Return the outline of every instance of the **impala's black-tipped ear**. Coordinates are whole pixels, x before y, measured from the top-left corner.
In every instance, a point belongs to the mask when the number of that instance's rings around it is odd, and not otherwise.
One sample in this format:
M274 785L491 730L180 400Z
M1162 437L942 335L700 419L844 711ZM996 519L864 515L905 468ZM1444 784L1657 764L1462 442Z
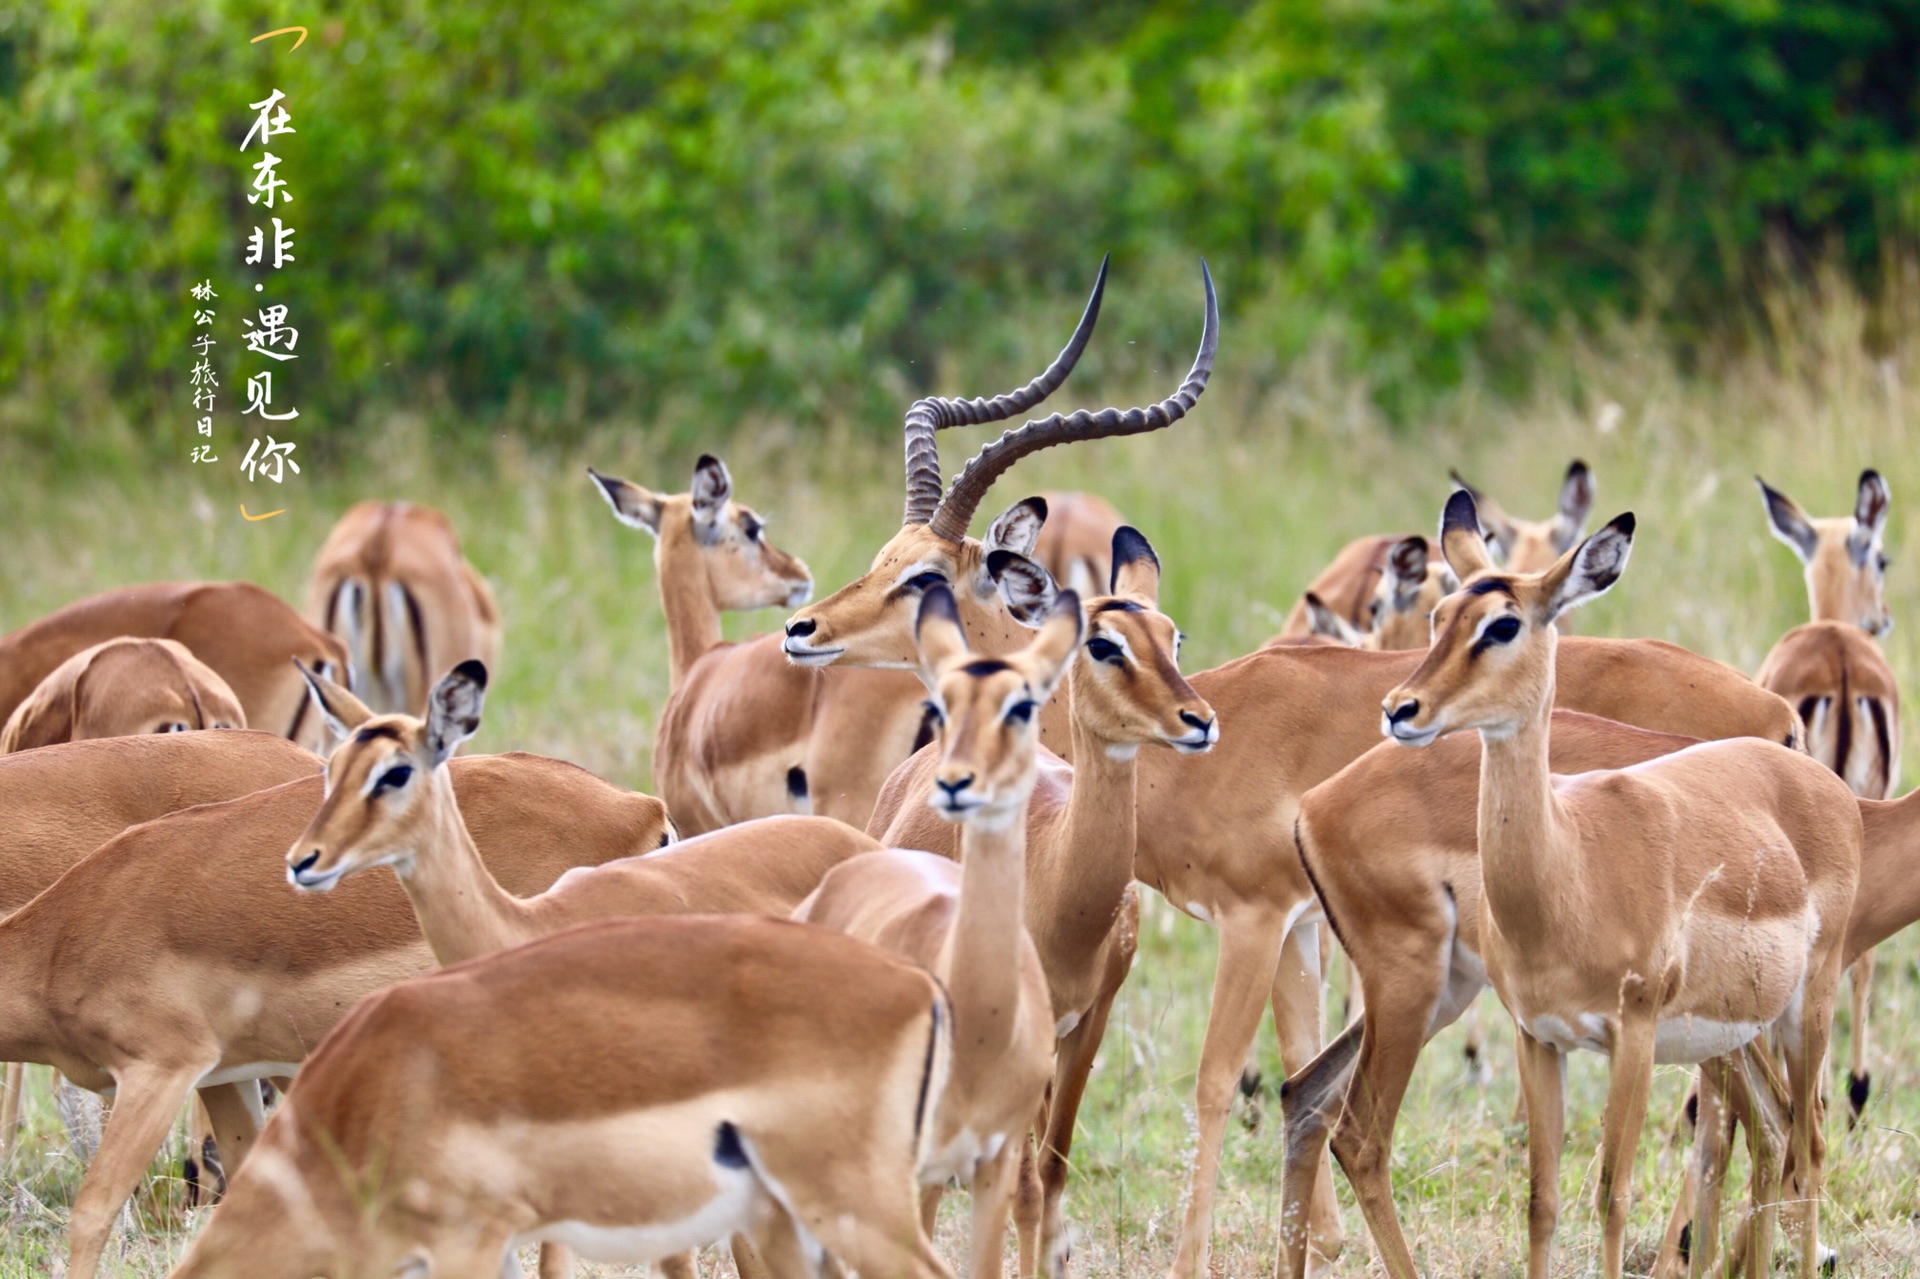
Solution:
M732 485L730 475L723 462L709 454L703 454L696 463L691 488L693 515L697 524L710 525L722 515L732 495Z
M1400 539L1389 548L1386 558L1386 567L1393 591L1397 594L1417 588L1426 581L1429 553L1427 538L1420 535L1412 535Z
M1138 595L1156 603L1160 587L1161 567L1156 554L1148 539L1134 527L1124 525L1116 529L1112 539L1109 593L1117 595Z
M1444 558L1462 582L1477 572L1492 570L1494 566L1482 530L1476 502L1471 489L1462 486L1451 494L1443 511L1439 537Z
M1049 513L1048 504L1044 498L1036 495L1023 499L1009 507L996 518L989 527L983 545L989 552L999 549L1010 550L1026 557L1032 554Z
M350 691L324 674L308 667L295 657L293 662L305 681L311 698L326 724L329 732L336 743L343 740L362 724L372 717L373 712Z
M437 683L430 693L426 724L428 749L434 768L444 764L455 752L461 743L473 736L480 724L488 676L485 665L474 658L460 663Z
M1575 459L1570 465L1564 479L1553 528L1552 541L1556 551L1563 553L1578 540L1590 514L1596 491L1590 470L1583 460Z
M1045 568L1023 554L1003 548L989 551L986 563L988 574L998 586L1003 600L1012 616L1023 625L1033 627L1041 626L1056 598L1056 584Z
M949 659L964 654L969 650L953 593L943 582L928 587L922 594L915 624L915 637L925 674L930 674Z
M1857 524L1871 536L1878 536L1883 529L1890 509L1890 488L1877 470L1867 469L1859 477L1854 517Z
M1635 514L1628 512L1619 516L1565 555L1543 575L1549 619L1610 589L1624 570L1630 554L1636 527Z
M597 489L608 503L619 521L658 537L662 508L661 499L648 490L625 480L599 473L589 466L587 470Z
M1070 589L1058 592L1039 625L1039 633L1027 651L1039 664L1040 687L1035 689L1036 695L1043 700L1052 694L1085 636L1086 618L1078 593Z
M1794 501L1771 487L1757 474L1755 479L1763 497L1771 530L1776 537L1790 547L1803 562L1810 560L1816 547L1817 536L1810 520Z

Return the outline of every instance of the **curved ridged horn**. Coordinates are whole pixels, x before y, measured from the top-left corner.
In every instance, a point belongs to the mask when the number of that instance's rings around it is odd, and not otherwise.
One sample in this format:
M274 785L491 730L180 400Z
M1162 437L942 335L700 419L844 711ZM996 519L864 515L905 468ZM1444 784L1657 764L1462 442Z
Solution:
M1076 441L1150 432L1170 426L1189 412L1203 391L1212 370L1218 339L1217 302L1213 282L1203 259L1202 266L1205 289L1205 321L1199 350L1187 379L1170 398L1144 408L1085 410L1028 422L984 447L960 472L929 521L932 531L948 541L962 541L982 499L996 479L1023 457L1042 449Z
M1102 260L1088 304L1069 342L1045 371L1023 388L988 400L927 397L912 404L905 417L906 500L903 527L928 524L941 500L942 479L935 433L938 429L1003 420L1038 405L1060 385L1072 370L1089 340L1099 314L1111 253Z

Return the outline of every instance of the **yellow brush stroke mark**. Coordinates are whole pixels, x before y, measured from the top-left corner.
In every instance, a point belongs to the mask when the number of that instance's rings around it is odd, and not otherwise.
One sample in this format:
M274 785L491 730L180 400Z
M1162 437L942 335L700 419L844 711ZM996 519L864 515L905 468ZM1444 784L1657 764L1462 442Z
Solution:
M298 38L290 49L297 50L307 37L308 29L303 26L292 26L261 34L252 38L249 43L258 43L278 36L298 32Z
M283 508L260 515L252 515L247 512L243 502L240 509L244 519L253 522L265 520L277 515L284 513L287 508Z

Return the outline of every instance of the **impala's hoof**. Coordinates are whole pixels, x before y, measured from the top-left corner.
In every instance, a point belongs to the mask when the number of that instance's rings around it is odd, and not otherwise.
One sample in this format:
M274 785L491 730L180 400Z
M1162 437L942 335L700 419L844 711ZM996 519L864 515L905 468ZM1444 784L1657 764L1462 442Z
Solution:
M1857 1124L1870 1093L1871 1085L1871 1071L1858 1074L1850 1074L1848 1093L1850 1110L1849 1128Z
M1818 1270L1821 1276L1830 1278L1837 1272L1837 1250L1822 1244L1817 1250L1817 1258Z
M1678 1254L1682 1265L1690 1265L1691 1243L1691 1223L1689 1222L1683 1225L1678 1242Z

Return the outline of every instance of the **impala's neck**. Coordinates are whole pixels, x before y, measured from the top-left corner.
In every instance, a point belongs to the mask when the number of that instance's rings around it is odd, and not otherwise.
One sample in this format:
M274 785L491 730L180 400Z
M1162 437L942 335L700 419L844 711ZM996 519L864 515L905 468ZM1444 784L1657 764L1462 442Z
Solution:
M410 861L395 865L400 882L412 904L422 932L440 965L449 965L519 945L537 936L527 904L505 891L488 871L459 811L450 783L442 771L429 797L426 827Z
M1854 901L1845 947L1846 963L1920 919L1920 789L1894 801L1860 800L1865 836L1860 882Z
M1577 905L1582 866L1560 854L1561 815L1549 768L1549 743L1553 689L1550 671L1544 697L1532 706L1510 734L1481 730L1482 754L1478 811L1478 835L1482 864L1483 891L1501 934L1522 944L1547 940L1567 916L1570 897Z
M1119 743L1103 737L1076 714L1071 717L1073 779L1064 816L1047 852L1030 869L1029 880L1057 928L1049 949L1083 956L1101 949L1110 930L1114 914L1133 876L1136 841L1136 742ZM1071 706L1077 698L1078 661L1063 699ZM1048 971L1055 971L1054 956L1048 955Z
M671 520L666 522L655 545L655 560L659 587L668 630L670 669L670 692L679 688L688 670L699 658L722 641L721 619L708 578L706 565L690 521Z
M951 994L957 1030L956 1051L965 1054L985 1054L996 1061L1019 1031L1020 962L1025 934L1024 896L1027 804L1023 804L1005 825L968 821L962 828L961 889L955 920L947 940L941 974Z

